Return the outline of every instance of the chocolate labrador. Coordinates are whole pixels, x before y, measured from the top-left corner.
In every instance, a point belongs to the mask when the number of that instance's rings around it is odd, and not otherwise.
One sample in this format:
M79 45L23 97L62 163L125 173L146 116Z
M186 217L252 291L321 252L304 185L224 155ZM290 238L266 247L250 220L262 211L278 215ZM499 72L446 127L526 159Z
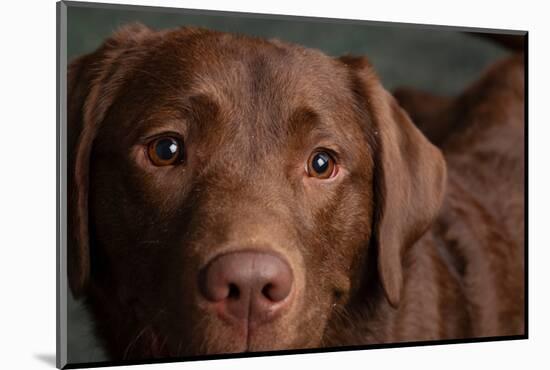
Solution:
M72 62L68 74L69 168L69 233L68 270L70 287L75 297L86 297L99 333L112 359L145 359L174 356L325 347L524 334L523 237L523 79L521 60L506 62L470 90L462 118L472 124L456 135L444 152L432 145L382 86L367 59L356 57L331 58L321 52L286 43L192 28L156 32L140 25L129 26L112 35L99 49Z

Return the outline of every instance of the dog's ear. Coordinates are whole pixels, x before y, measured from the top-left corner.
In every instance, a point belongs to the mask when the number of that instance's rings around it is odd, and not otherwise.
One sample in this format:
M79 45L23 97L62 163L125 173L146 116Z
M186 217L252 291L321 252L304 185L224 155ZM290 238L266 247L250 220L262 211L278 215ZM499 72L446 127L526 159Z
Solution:
M75 60L68 66L67 87L68 165L68 245L67 258L69 285L75 297L79 296L87 289L90 273L90 243L88 209L89 169L93 143L105 115L124 81L129 59L136 58L136 46L154 32L140 24L132 24L121 29L110 38L96 51Z
M373 237L378 249L378 268L380 279L387 299L394 308L399 304L403 283L403 256L406 248L414 243L427 229L436 216L442 203L446 181L446 164L441 153L415 126L393 97L383 88L366 58L343 57L339 59L351 69L355 93L366 107L369 123L366 128L373 137L375 145L373 182L374 186L374 194L375 220L373 228Z

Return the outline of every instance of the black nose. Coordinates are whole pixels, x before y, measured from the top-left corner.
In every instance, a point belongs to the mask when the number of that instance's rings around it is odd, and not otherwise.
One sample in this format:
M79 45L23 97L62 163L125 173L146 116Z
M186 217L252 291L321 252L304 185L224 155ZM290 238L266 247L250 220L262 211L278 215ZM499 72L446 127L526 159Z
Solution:
M265 253L250 251L228 253L217 257L204 268L200 277L200 286L202 295L209 301L219 306L219 312L223 316L238 320L248 320L250 324L260 324L273 320L290 302L290 294L293 283L293 275L288 263L279 257Z

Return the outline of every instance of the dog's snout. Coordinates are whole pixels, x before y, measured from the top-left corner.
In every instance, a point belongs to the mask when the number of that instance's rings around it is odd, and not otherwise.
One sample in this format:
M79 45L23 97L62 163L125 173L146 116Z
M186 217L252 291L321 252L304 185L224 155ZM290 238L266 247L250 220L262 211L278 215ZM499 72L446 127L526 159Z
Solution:
M210 302L218 307L218 312L224 317L240 320L248 320L249 324L256 324L271 321L290 303L292 287L294 282L292 271L287 262L280 257L266 253L250 251L230 253L217 257L201 271L200 282L200 289L203 296Z

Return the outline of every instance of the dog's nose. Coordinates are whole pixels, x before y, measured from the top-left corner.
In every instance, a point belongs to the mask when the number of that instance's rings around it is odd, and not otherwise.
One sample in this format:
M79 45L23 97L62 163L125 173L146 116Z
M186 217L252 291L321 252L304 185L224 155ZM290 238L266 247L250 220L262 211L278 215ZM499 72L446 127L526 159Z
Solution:
M270 254L251 251L242 251L222 255L214 259L201 271L200 282L200 289L203 296L209 301L217 306L220 315L239 320L248 320L249 325L265 323L274 319L290 302L293 283L293 276L289 264L281 258Z

